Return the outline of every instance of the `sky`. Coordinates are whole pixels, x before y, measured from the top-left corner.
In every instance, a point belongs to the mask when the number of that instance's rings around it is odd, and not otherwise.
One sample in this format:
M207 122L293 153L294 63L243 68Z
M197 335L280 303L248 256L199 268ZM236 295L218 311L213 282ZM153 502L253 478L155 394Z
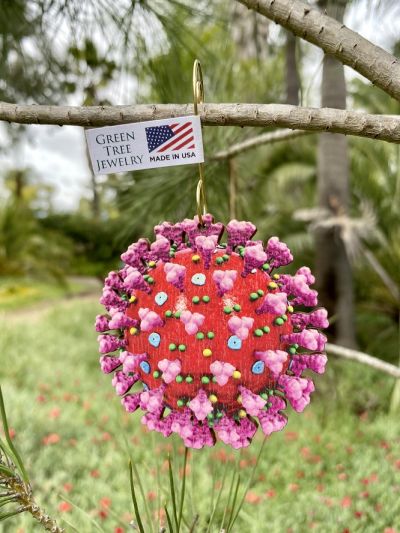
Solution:
M84 134L82 128L70 126L48 126L32 125L28 127L29 139L21 145L16 150L12 149L6 152L0 152L0 165L3 172L10 168L21 168L30 167L38 178L42 181L53 186L55 191L53 204L55 209L61 211L70 211L76 208L82 196L90 199L90 173L86 157ZM348 26L376 44L388 49L399 36L398 32L400 17L400 3L391 9L377 11L370 8L371 0L359 0L350 8L345 21ZM118 104L128 104L131 100L133 82L123 74L113 88L113 95L118 94ZM0 146L5 146L7 139L6 129L1 124L0 129ZM311 77L316 74L315 69L315 62L306 66L305 73ZM355 73L346 67L346 75L349 80ZM318 82L318 76L313 81L313 85ZM384 5L389 0L384 0L380 3ZM322 52L314 52L319 54L322 60ZM372 0L375 4L380 0Z

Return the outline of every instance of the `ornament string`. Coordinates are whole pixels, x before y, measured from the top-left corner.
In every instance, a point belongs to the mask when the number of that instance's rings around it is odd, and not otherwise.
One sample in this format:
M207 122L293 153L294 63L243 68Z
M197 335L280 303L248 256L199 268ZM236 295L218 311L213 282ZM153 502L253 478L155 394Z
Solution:
M204 104L204 88L202 70L200 62L196 59L193 66L193 90L194 110L194 114L198 116L198 104ZM204 163L199 163L198 167L199 169L199 179L196 190L196 198L197 212L200 225L203 225L203 217L207 212L207 208L205 190Z

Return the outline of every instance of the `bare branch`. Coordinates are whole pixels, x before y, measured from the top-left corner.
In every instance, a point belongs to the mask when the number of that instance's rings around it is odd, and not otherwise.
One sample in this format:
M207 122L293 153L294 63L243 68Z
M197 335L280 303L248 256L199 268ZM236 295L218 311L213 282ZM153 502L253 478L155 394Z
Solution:
M199 111L203 125L218 126L270 126L321 132L340 133L388 141L394 143L400 143L400 117L393 115L376 115L330 108L310 108L276 104L223 104L199 104ZM0 103L0 120L28 124L40 124L71 125L87 127L94 127L189 115L193 114L193 104L155 104L124 106L85 106L81 107L63 106L21 105Z
M274 21L305 40L323 49L325 53L333 55L344 64L350 66L388 94L400 101L400 60L383 49L375 45L341 23L313 8L308 4L300 0L237 0L241 3Z
M300 130L283 129L276 131L270 132L254 137L252 137L244 141L232 145L226 150L215 153L210 159L213 160L223 160L231 158L240 154L241 153L261 145L270 144L281 141L288 140L312 133L312 132Z
M383 372L390 375L395 378L400 379L400 367L391 364L369 355L362 352L340 346L333 344L327 343L325 348L327 352L333 355L347 359L353 360L366 365L370 366L375 369Z

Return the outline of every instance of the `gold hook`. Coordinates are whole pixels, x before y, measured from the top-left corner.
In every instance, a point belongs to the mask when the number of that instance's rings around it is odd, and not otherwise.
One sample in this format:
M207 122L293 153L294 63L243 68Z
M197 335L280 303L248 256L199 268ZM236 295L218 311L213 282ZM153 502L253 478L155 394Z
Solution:
M198 104L204 104L204 88L202 70L200 62L196 59L193 66L193 87L194 109L194 114L198 116ZM204 167L204 163L199 163L199 180L197 185L196 194L197 212L200 224L203 225L203 217L207 212L205 190Z

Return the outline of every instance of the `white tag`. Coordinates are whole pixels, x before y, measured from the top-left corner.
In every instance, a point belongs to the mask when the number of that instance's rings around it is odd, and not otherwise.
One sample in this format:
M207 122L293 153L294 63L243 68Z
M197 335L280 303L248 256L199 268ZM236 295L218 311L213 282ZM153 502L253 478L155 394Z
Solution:
M199 163L204 161L200 116L186 116L182 117L89 129L85 131L94 174L105 174L152 168Z

